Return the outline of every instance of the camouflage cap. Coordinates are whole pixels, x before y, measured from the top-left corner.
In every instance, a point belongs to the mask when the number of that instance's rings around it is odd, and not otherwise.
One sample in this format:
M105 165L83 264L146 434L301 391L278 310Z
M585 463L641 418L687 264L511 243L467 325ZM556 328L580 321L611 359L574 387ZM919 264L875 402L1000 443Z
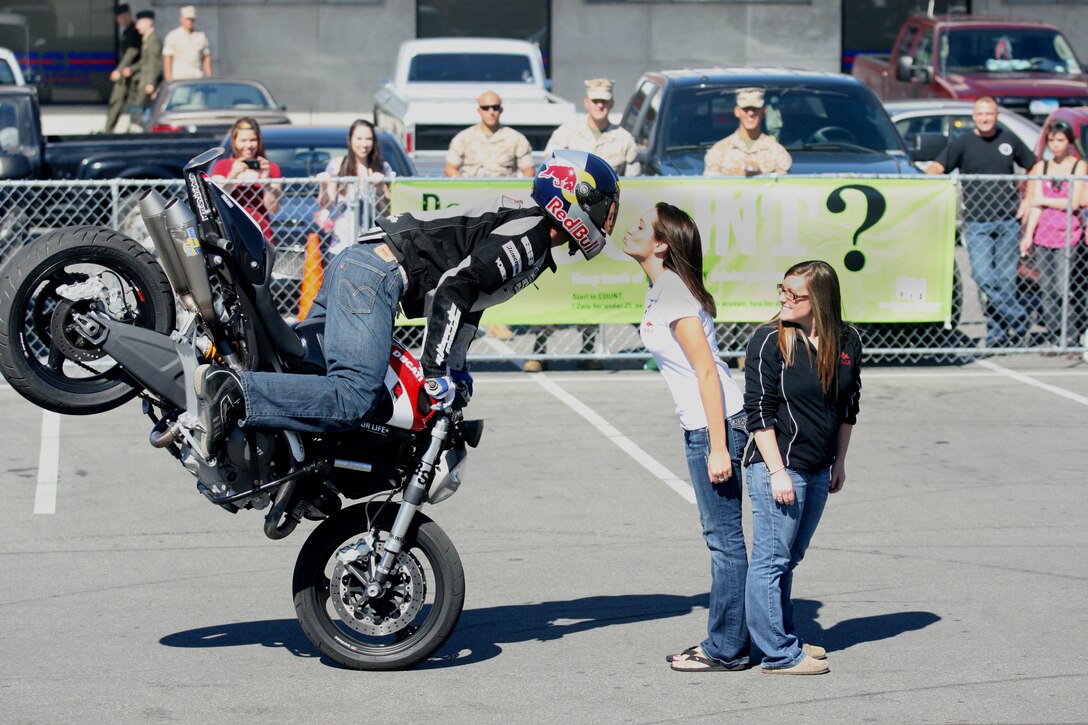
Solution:
M605 78L598 78L585 81L586 92L585 96L591 100L600 100L609 101L613 100L613 81Z
M764 105L764 90L761 88L743 88L736 91L736 106L743 108L762 108Z

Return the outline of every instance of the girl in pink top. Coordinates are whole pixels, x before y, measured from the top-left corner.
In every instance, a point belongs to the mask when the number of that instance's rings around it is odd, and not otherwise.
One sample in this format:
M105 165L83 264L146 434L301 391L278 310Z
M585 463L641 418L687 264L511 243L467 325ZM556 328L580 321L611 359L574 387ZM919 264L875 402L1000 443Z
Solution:
M232 151L232 157L219 159L211 170L211 178L233 197L255 220L268 240L272 242L272 231L268 216L278 211L282 190L281 184L263 183L239 183L235 181L252 182L283 177L279 166L265 158L263 142L258 124L253 118L243 117L234 123L230 132Z
M1071 154L1075 138L1071 126L1059 120L1047 132L1047 145L1053 156L1050 160L1037 162L1030 171L1030 176L1051 176L1059 178L1030 180L1027 195L1031 208L1020 245L1021 255L1025 257L1030 254L1039 273L1041 313L1054 346L1075 345L1084 327L1085 282L1084 245L1080 243L1084 232L1079 209L1081 198L1081 182L1060 177L1083 176L1088 168L1084 161ZM1069 297L1068 313L1064 341L1062 337L1063 301L1068 291Z

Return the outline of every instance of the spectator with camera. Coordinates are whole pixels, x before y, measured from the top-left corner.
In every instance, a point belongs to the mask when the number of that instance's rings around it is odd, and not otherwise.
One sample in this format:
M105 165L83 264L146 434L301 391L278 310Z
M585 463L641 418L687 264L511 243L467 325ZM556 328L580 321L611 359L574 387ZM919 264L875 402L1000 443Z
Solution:
M279 165L270 161L264 156L264 147L259 125L255 119L243 116L232 125L230 132L232 156L218 160L212 167L211 178L232 196L256 221L267 239L272 240L272 231L268 217L278 210L282 193L282 185L267 181L283 177Z

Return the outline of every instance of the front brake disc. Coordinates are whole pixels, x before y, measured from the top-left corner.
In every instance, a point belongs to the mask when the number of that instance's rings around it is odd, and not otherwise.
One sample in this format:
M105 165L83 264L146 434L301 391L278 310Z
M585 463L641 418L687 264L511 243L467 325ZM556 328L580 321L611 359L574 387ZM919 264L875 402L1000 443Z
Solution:
M361 581L341 562L337 563L330 580L330 596L336 611L344 623L357 632L370 636L390 635L404 629L422 609L426 595L426 585L422 569L417 559L410 552L401 552L397 557L389 585L383 593L373 599L366 596L366 582ZM371 556L381 556L380 550L354 562L357 570L366 570Z

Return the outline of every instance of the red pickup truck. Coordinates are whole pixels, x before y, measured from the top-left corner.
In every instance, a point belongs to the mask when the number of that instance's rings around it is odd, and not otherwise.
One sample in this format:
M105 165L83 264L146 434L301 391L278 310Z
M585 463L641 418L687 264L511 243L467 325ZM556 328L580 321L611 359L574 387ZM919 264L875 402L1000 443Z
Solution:
M927 97L972 100L983 95L993 95L1000 105L1032 118L1039 124L1058 107L1088 105L1088 77L1067 41L1055 27L1037 21L999 17L948 15L909 18L902 26L891 54L858 55L854 62L852 73L875 91L882 100L914 99Z

